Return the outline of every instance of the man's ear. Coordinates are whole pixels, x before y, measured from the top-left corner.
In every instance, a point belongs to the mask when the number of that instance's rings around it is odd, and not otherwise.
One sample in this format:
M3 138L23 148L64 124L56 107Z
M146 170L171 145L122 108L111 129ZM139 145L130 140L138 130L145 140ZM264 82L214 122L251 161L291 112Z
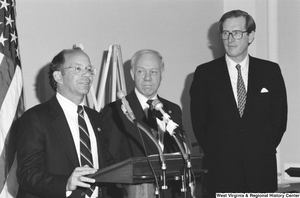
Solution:
M60 71L54 71L53 76L56 82L58 83L62 83L62 75Z
M248 41L249 45L254 41L255 35L255 31L252 31L248 36Z
M130 69L130 73L132 78L133 81L134 79L134 73L132 69Z

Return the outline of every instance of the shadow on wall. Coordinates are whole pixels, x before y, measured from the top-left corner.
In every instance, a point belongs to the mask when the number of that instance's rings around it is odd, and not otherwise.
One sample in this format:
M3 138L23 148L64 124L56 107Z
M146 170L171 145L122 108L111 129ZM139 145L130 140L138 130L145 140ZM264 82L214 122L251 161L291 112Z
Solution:
M40 103L46 102L48 100L52 97L55 93L51 87L48 75L49 67L50 63L48 63L41 68L36 78L35 83L35 87L36 95ZM130 60L128 60L123 64L124 72L124 76L126 85L127 93L134 89L135 86L130 74L130 70L131 68L130 64ZM105 104L111 102L111 97L110 99L111 93L111 83L108 81L111 81L111 66L108 72L108 78L106 83L105 92ZM103 57L105 57L102 62L101 66L102 70L103 70L105 60L107 56L107 51L103 51ZM99 77L99 79L97 83L96 95L98 95L100 87L101 77ZM103 71L100 71L100 75L103 72ZM90 103L89 100L88 103Z
M55 93L53 89L51 88L49 79L48 74L50 62L49 64L44 65L39 72L36 78L36 82L35 87L36 95L40 103L42 103L50 99Z
M194 136L191 120L190 111L190 99L189 90L193 80L193 77L194 73L191 73L186 77L184 89L181 97L182 109L184 128L188 135L191 139L192 145L192 151L195 155L196 154L203 151L202 150L199 146ZM224 55L224 49L222 41L219 36L219 33L218 22L214 23L214 25L213 23L208 31L207 39L208 37L208 48L212 51L213 59L215 59L220 57ZM198 65L205 63L203 62ZM196 68L198 66L195 66L195 70Z
M213 24L212 24L209 30L208 31L208 35L207 35L209 46L208 46L211 51L214 59L218 58L224 55L225 51L222 40L221 40L219 32L219 23L217 22Z
M42 67L38 73L38 74L35 81L35 88L36 96L38 99L40 103L46 102L48 100L55 94L54 90L51 88L49 79L48 74L50 63L49 63L43 66ZM124 71L124 75L126 86L127 92L130 92L135 87L134 82L131 77L130 72L131 67L130 64L130 60L127 60L123 65ZM105 104L111 102L111 84L112 70L112 66L110 66L108 73L107 80L105 88ZM104 57L101 64L101 69L100 74L104 73L103 72L103 69L105 65L105 61L107 57L108 51L104 51L103 53L103 57ZM97 86L96 93L96 97L99 93L101 79L101 75L99 75L99 80L93 83L97 83L96 88ZM93 103L89 100L88 99L87 103L87 105L93 108Z
M127 60L124 64L124 72L125 80L126 84L127 94L133 90L135 86L135 84L132 78L130 73L131 65L131 60Z
M191 122L190 109L190 102L189 91L193 78L193 73L190 73L186 78L183 92L182 93L181 101L182 105L182 112L184 129L189 137L190 137L192 145L192 153L195 154L196 154L202 151L199 150L198 144L194 136Z

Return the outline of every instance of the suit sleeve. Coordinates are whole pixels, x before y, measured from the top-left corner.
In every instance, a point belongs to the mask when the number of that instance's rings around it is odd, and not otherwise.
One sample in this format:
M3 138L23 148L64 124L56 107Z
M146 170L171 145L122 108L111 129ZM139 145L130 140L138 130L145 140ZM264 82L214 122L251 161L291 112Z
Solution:
M191 120L194 133L195 136L199 144L202 149L205 149L205 143L204 145L206 133L207 120L208 112L208 106L207 89L206 85L205 76L202 68L199 65L195 71L193 80L190 89L190 104Z
M119 162L126 158L130 157L131 156L124 155L122 154L127 153L123 151L128 149L124 149L124 145L127 145L123 142L125 141L121 130L122 126L124 128L123 122L120 116L121 116L119 111L118 110L117 106L122 104L118 103L120 102L114 102L116 103L111 103L107 105L101 110L100 114L102 123L102 127L105 133L106 141L108 149L113 158L113 163ZM120 148L123 148L124 150L120 150Z
M69 175L58 175L47 171L46 166L47 161L45 156L46 150L46 140L44 134L44 128L41 123L39 115L35 113L25 113L22 117L19 124L18 129L18 144L17 157L18 163L17 176L20 187L30 193L43 197L66 197L66 186Z
M182 116L182 112L180 107L177 105L175 105L174 112L174 113L176 116L176 117L174 116L174 122L178 124L180 128L183 128Z
M275 134L274 143L276 147L278 146L282 138L285 131L286 131L287 119L287 97L285 85L283 77L280 70L279 65L276 65L274 75L273 73L274 83L274 88L272 93L270 111L271 109L271 119L273 129L276 133Z

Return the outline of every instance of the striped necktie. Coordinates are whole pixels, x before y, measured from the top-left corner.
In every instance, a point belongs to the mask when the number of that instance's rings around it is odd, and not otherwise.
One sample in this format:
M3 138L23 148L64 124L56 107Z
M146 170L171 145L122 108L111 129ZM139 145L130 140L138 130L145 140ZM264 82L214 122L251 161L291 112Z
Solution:
M241 67L238 63L236 66L238 72L237 89L238 106L240 117L244 116L243 115L244 110L246 102L246 95L247 95L245 86L241 73Z
M86 123L84 119L84 112L83 107L79 105L78 108L77 112L78 114L78 120L80 139L80 152L81 166L88 165L88 166L93 168L93 161L92 157L91 148L90 138ZM88 190L87 188L86 194L90 197L92 194L95 188L95 185L92 185Z

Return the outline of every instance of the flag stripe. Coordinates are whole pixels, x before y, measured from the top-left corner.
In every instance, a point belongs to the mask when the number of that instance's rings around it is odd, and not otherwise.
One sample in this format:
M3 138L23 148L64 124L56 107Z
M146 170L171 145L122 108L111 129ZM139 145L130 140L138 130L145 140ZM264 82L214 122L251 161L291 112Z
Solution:
M8 171L9 173L14 157L10 155L14 153L8 152L9 149L15 150L12 148L7 148L10 141L11 142L15 140L9 140L10 135L9 133L13 122L18 116L18 111L17 107L19 106L20 99L22 100L21 93L22 95L22 76L20 67L17 67L14 75L8 90L5 98L2 104L2 107L0 111L0 119L1 123L0 128L0 149L1 153L0 160L0 192L2 191L6 182L8 175L9 177ZM3 193L8 192L4 190ZM7 198L7 195L3 196ZM1 192L0 198L2 194Z
M0 96L0 108L2 108L3 101L7 92L9 88L13 77L14 77L14 73L17 66L15 66L15 64L11 59L6 57L1 53L0 54L0 63L1 61L0 70L0 91L1 89Z
M22 79L21 71L19 67L17 67L16 70L15 74L7 92L6 96L3 102L0 112L0 118L1 122L0 129L1 134L0 135L0 142L4 142L6 136L10 128L15 116L17 109L20 97L21 97L23 80ZM2 154L2 152L4 145L0 144L0 151Z
M18 186L16 175L17 164L15 159L16 147L16 121L24 111L23 90L23 83L20 58L18 44L18 39L15 16L15 0L0 0L1 7L0 8L0 83L0 156L0 198L12 198L17 196Z

